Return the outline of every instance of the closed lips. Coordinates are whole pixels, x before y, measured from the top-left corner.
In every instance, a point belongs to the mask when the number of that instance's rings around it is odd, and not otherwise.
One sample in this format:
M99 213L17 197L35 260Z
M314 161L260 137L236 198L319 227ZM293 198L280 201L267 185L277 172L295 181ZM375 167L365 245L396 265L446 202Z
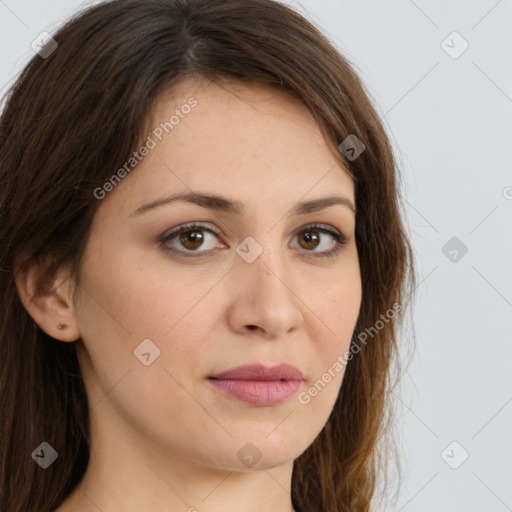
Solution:
M230 397L250 404L254 406L265 407L276 406L297 393L305 379L302 373L295 367L285 363L274 366L268 366L259 363L237 367L211 376L207 379L213 387Z
M293 380L304 380L304 376L300 370L290 364L284 363L272 367L266 366L260 363L240 366L208 377L211 379L224 380L245 380L268 381Z

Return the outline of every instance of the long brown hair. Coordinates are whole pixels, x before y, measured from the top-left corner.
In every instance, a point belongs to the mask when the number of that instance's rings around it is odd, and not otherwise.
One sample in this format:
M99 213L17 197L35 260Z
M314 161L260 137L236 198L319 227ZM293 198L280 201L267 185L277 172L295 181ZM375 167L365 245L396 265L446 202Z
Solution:
M0 332L0 454L1 458L0 509L5 512L51 512L62 503L86 472L90 446L88 405L74 343L62 343L44 333L25 310L16 289L14 276L23 263L35 258L47 263L48 276L64 264L71 268L73 278L79 286L81 260L98 203L94 193L131 156L145 129L148 116L158 96L185 78L199 74L213 81L230 79L284 89L304 103L316 117L336 158L348 169L355 181L356 237L364 295L353 341L359 349L348 363L338 400L322 432L294 463L292 479L292 503L301 512L369 511L384 457L378 445L389 424L392 363L397 353L397 329L403 319L404 306L378 323L396 304L405 305L415 282L412 250L401 219L398 171L386 130L354 69L313 24L284 4L271 0L118 0L92 6L69 21L53 37L59 46L48 55L35 54L9 91L0 121ZM58 462L43 471L31 458L32 451L45 440L59 453ZM346 158L337 146L353 135L365 145L358 158ZM371 338L360 344L361 334L371 328Z

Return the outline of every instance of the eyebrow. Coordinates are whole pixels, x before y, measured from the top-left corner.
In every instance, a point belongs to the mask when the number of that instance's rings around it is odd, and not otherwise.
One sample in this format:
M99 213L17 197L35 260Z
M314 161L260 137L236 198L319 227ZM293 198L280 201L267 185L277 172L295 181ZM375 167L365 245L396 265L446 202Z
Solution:
M210 194L195 192L183 192L157 199L141 206L134 211L129 217L139 215L163 205L167 205L179 201L195 204L213 211L229 213L239 215L243 215L245 208L243 203L239 201L230 199L214 194ZM355 214L356 209L352 201L348 198L337 196L331 196L307 201L296 204L291 210L288 215L302 215L318 211L334 205L343 205L347 207Z

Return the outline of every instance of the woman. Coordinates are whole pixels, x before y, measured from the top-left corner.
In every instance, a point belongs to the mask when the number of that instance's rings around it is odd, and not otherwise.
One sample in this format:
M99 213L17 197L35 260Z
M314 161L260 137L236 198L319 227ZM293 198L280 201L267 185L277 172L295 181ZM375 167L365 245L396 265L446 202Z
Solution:
M2 296L0 400L1 485L0 509L4 511L236 511L369 511L386 450L377 445L388 429L391 364L397 353L397 329L414 282L412 251L400 217L397 172L388 137L355 71L318 30L292 9L272 0L122 0L93 5L44 41L11 90L0 121L0 231Z

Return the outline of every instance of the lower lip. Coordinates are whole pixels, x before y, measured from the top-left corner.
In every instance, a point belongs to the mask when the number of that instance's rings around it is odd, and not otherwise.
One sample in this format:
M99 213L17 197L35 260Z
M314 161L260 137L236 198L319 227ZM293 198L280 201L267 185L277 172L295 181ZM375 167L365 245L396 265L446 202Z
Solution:
M296 393L300 387L303 381L299 380L271 381L239 380L208 379L212 386L228 395L253 405L266 406L278 404Z

